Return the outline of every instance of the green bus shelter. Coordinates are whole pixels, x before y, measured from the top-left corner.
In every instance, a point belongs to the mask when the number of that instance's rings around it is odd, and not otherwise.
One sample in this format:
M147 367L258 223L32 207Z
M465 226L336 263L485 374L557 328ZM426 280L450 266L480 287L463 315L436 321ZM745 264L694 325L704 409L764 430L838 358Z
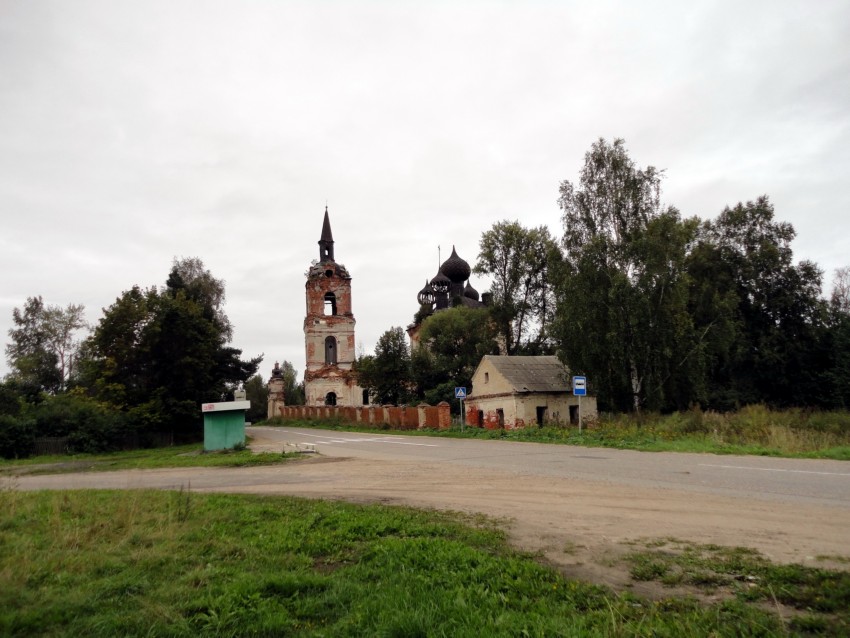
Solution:
M204 417L204 451L211 451L232 448L236 445L245 443L245 421L246 413L250 406L250 401L246 400L212 403L206 403L201 406Z

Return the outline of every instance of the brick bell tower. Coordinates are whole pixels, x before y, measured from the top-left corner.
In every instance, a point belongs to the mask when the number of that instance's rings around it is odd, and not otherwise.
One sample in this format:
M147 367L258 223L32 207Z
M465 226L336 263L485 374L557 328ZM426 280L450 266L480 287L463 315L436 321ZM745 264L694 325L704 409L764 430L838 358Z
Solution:
M332 405L345 406L359 406L363 404L363 391L357 385L352 369L355 357L355 319L352 312L351 277L345 267L334 260L334 244L327 207L326 206L321 236L319 242L320 256L319 261L312 264L307 273L306 290L306 314L304 325L306 356L305 386L306 404L310 406Z

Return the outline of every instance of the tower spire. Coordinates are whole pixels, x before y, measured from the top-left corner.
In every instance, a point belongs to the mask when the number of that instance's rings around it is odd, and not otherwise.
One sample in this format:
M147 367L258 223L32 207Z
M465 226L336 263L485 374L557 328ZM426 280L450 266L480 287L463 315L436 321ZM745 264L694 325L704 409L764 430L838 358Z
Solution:
M318 243L320 248L320 262L334 262L334 242L331 229L327 204L325 210L322 231L320 239Z

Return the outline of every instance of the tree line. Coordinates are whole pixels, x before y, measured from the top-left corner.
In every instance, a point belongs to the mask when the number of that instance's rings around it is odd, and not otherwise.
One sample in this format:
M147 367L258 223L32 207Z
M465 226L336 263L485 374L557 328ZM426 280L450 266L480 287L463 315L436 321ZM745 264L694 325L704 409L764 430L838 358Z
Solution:
M72 304L64 308L45 304L41 297L28 298L22 309L15 308L6 353L11 370L0 386L0 456L26 455L35 437L52 436L69 437L71 448L80 451L99 451L131 443L198 439L203 428L198 405L222 400L255 374L263 356L243 360L241 351L230 345L233 329L224 311L225 285L207 270L199 258L175 260L164 286L133 287L125 291L108 308L86 338L78 337L86 328L83 306Z
M475 272L492 276L493 305L484 312L456 307L424 319L421 336L426 347L407 352L400 327L383 334L374 353L358 361L362 383L379 400L450 399L453 385L468 385L481 354L500 352L511 355L557 354L572 373L586 375L602 409L616 411L675 411L695 406L724 411L749 404L846 409L850 403L850 267L836 270L831 299L822 297L823 272L811 261L794 262L791 244L796 232L790 223L778 221L768 196L726 207L712 220L684 216L674 207L661 204L662 172L651 166L640 168L629 156L623 140L597 140L588 151L577 182L563 181L559 190L562 230L557 240L546 227L526 228L516 221L501 221L482 234Z
M674 207L661 204L661 170L635 165L621 140L594 142L576 182L562 181L558 194L562 228L556 237L544 226L528 229L517 221L500 221L481 235L475 272L492 277L492 305L469 309L457 303L422 320L419 348L411 352L403 329L393 326L378 339L374 354L359 356L355 365L359 382L377 403L452 402L454 386L471 387L472 375L483 354L558 354L572 374L584 374L603 411L672 411L694 407L725 411L749 404L847 409L850 404L850 267L836 270L831 298L822 296L823 272L811 261L794 262L791 244L796 234L792 225L778 220L767 196L725 208L712 220L684 216ZM234 331L223 309L225 286L196 258L175 260L164 285L124 290L86 335L83 305L49 306L39 297L28 298L21 309L15 308L6 353L11 372L0 384L0 456L25 455L35 436L69 436L74 450L112 449L131 437L143 444L146 437L197 438L201 430L200 403L223 400L243 383L253 405L249 420L264 419L268 387L256 372L263 356L246 359L230 343ZM282 362L288 404L303 403L303 386L290 362Z

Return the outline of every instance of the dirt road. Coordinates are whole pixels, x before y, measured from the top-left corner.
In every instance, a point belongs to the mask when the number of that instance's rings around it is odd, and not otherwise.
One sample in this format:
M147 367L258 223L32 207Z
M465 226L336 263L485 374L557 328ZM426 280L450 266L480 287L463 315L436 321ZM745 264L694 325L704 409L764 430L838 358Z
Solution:
M177 488L191 484L191 490L291 495L369 503L375 502L483 514L500 520L515 547L536 552L570 576L620 587L631 585L627 568L616 559L643 539L674 538L699 543L752 547L774 561L846 568L846 563L821 557L850 557L850 508L847 500L837 499L831 504L822 504L815 499L778 498L770 495L741 496L730 490L716 492L697 484L686 489L640 481L632 485L611 476L559 478L532 471L489 467L475 460L445 462L387 451L388 445L359 458L349 449L332 448L333 438L310 457L287 465L252 468L213 469L197 468L17 477L18 489L119 488ZM252 431L254 448L281 451L283 439L305 447L304 435L256 428ZM809 475L831 474L830 480L850 480L850 465L839 464L841 471L797 470L801 481ZM588 448L570 448L574 457L596 458ZM657 464L659 457L649 454L649 462Z

